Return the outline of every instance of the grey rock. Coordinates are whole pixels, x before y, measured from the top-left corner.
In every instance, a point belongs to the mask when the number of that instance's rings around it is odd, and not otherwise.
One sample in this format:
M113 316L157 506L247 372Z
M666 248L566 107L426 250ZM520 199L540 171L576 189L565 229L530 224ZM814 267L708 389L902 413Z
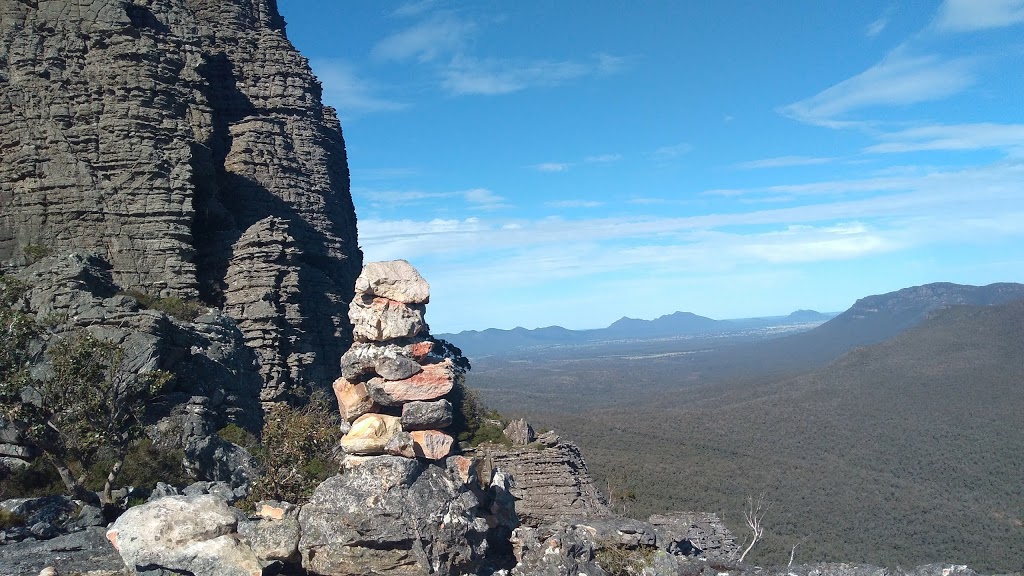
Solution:
M170 496L129 509L117 519L107 531L106 536L117 550L126 566L134 568L158 569L197 576L249 576L262 573L263 565L252 550L238 539L236 529L239 519L235 511L228 508L224 501L212 495L194 496Z
M342 377L350 381L356 381L368 374L375 374L387 380L401 380L409 377L421 371L420 365L412 357L407 347L390 344L381 345L357 342L342 356L341 364L342 370Z
M739 553L739 547L734 537L717 515L712 513L673 512L669 513L652 515L647 522L653 526L658 536L659 545L670 552L694 556L703 555L710 558L725 559L736 557ZM675 543L674 549L671 543Z
M514 445L523 446L533 442L536 438L535 433L531 425L524 419L512 420L504 429L503 433Z
M150 501L169 496L181 495L179 489L163 482L157 482L148 499Z
M261 518L239 522L237 529L240 538L253 550L257 557L266 562L275 561L292 564L298 564L300 560L298 552L299 536L298 508L292 507L279 519Z
M257 462L248 451L241 447L215 435L209 435L192 442L185 448L185 466L192 473L203 480L226 483L226 492L230 493L235 488L247 486L252 478L256 477Z
M91 527L83 530L42 541L30 540L19 542L8 542L0 546L0 574L21 575L35 575L48 565L56 568L59 574L101 574L110 574L127 575L124 564L118 554L104 537L105 528Z
M107 520L101 508L93 505L83 505L76 518L66 525L66 530L70 532L90 527L103 527L107 525Z
M439 429L451 426L453 415L453 406L448 400L442 399L434 401L415 401L406 403L402 407L401 424L404 431Z
M161 296L198 297L218 306L231 294L231 315L265 301L275 312L253 319L235 315L250 347L274 364L262 373L269 395L292 386L321 387L329 384L350 337L346 309L360 264L344 143L335 111L321 104L321 86L284 34L284 23L273 0L214 2L187 0L134 3L117 0L82 0L74 2L2 2L0 11L0 147L0 198L8 199L0 212L0 259L15 267L31 263L23 248L38 244L59 254L78 249L107 255L115 284ZM248 242L237 243L257 223L271 216L286 221L293 243L278 246L293 253L275 260L265 259L245 270ZM276 274L290 277L268 292L262 283Z
M434 573L442 575L471 573L486 560L488 524L480 514L479 484L466 458L440 466L398 456L379 456L366 458L348 457L343 473L328 479L318 487L299 515L301 534L299 548L304 569L319 574L417 574ZM464 479L459 471L464 469L468 475Z
M530 527L520 527L515 530L511 538L517 563L511 574L519 576L607 576L609 573L602 569L595 560L595 554L599 547L594 541L593 535L582 527L570 525L559 525L552 528L541 529Z
M483 446L479 449L486 464L492 468L500 468L513 476L515 484L510 490L517 500L517 514L524 525L536 527L566 518L598 518L611 516L611 512L590 476L581 452L575 444L562 439L556 446L537 450L532 446L506 448L492 445Z
M537 441L546 446L551 447L557 446L561 440L560 436L554 431L549 431L539 435L537 438Z
M55 537L66 530L66 526L74 520L77 514L77 505L72 499L59 495L54 495L35 498L19 498L0 501L0 509L24 518L23 529L9 535L20 538L29 537L39 539L47 539Z

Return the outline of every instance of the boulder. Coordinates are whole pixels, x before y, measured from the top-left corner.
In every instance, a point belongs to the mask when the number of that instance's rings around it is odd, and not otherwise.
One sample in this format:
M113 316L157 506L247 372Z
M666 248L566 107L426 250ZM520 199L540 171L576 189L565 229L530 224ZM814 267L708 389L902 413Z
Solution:
M425 309L423 305L409 305L385 298L364 296L357 296L352 301L349 311L349 318L353 326L353 338L359 342L379 342L417 336L425 327L424 318Z
M354 421L350 430L341 440L342 447L348 454L367 455L373 455L384 454L389 442L394 436L402 431L399 417L373 413L369 413L361 416Z
M121 515L107 531L106 536L130 569L160 569L199 576L260 576L263 572L263 565L252 549L239 540L236 533L238 518L222 500L212 495L194 496L171 496L131 508Z
M0 575L37 575L46 567L53 567L62 575L83 574L89 576L111 575L124 576L125 566L121 558L104 537L107 528L91 527L79 531L46 540L35 540L31 539L20 542L7 541L0 545Z
M434 401L413 401L403 405L401 419L402 428L407 431L445 428L451 425L453 417L453 406L448 400L442 399Z
M413 441L413 448L416 456L422 458L433 460L438 460L446 458L450 453L454 440L452 436L436 430L418 430L409 433Z
M381 378L374 378L366 383L367 390L376 403L386 406L396 406L413 401L419 401L432 400L440 398L452 390L455 381L454 366L450 358L443 361L423 366L423 370L407 379L395 381L387 381Z
M261 502L258 507L256 520L240 521L237 528L239 537L249 546L260 560L267 562L299 563L298 546L299 536L298 509L289 503Z
M355 283L355 292L381 297L408 304L427 304L429 300L429 285L409 262L401 260L368 263L363 268Z
M404 431L396 434L390 439L383 452L388 455L401 456L408 458L416 458L413 439L409 433Z
M301 532L299 547L303 568L310 572L323 575L373 574L380 575L436 574L440 576L475 573L486 559L488 524L480 515L480 501L473 487L478 485L475 477L464 483L450 467L434 465L418 460L392 456L380 456L369 458L348 458L342 474L330 478L320 485L298 515Z
M354 383L342 377L334 381L333 388L337 399L342 420L350 423L374 409L374 402L368 392L364 383Z
M367 374L375 374L387 380L401 380L409 377L419 372L421 368L410 352L411 346L399 346L394 344L378 345L366 343L356 343L341 357L342 377L353 382Z
M193 440L186 446L184 464L193 476L205 481L216 481L228 483L232 489L239 488L245 493L251 479L255 477L257 464L253 456L244 448L215 435L210 435Z
M533 442L536 438L533 428L523 419L513 421L508 424L503 431L504 435L511 441L513 445L523 446Z

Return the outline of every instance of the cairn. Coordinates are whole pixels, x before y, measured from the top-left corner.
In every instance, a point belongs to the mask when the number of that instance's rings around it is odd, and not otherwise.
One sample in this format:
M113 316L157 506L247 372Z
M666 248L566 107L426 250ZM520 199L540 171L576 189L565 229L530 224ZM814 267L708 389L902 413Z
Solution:
M453 404L446 398L452 391L456 380L452 359L436 357L424 320L425 308L429 300L429 285L406 260L367 263L355 283L355 295L348 310L355 342L341 359L342 375L333 384L342 420L348 428L340 443L347 454L367 456L383 454L439 460L450 455L454 439L442 430L452 424Z

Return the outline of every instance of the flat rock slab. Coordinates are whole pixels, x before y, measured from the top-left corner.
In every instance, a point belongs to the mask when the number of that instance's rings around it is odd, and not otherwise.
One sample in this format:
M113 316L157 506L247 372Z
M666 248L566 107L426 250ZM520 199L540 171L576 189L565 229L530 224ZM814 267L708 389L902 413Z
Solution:
M366 383L367 390L376 403L386 406L398 406L408 402L433 400L441 398L452 390L455 378L453 362L449 359L443 361L423 366L423 370L407 379L396 381L386 381L381 378L374 378Z
M101 570L119 574L128 574L123 561L118 553L105 538L106 528L92 527L82 531L42 541L31 540L0 545L0 574L21 575L35 575L48 565L56 568L59 574L75 574Z

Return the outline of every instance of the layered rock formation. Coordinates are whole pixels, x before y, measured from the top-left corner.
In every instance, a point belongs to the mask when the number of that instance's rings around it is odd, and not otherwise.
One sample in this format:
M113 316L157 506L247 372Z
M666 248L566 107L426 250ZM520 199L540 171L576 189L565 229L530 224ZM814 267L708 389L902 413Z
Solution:
M60 255L74 250L99 254L110 263L113 282L121 289L134 289L156 296L198 297L210 305L222 306L238 325L259 360L263 402L284 400L292 386L326 386L334 376L339 358L350 342L346 311L360 263L344 143L334 111L320 103L321 90L306 61L288 42L274 0L211 2L196 0L125 1L121 0L40 1L0 3L0 260L19 267L44 249Z
M369 263L357 279L349 314L356 342L342 358L342 375L333 384L342 418L349 427L340 444L348 454L363 455L386 454L439 460L449 456L454 442L453 437L442 430L453 423L453 404L447 397L452 393L456 378L455 365L451 359L434 356L424 320L425 306L429 300L429 285L407 261L398 261Z

